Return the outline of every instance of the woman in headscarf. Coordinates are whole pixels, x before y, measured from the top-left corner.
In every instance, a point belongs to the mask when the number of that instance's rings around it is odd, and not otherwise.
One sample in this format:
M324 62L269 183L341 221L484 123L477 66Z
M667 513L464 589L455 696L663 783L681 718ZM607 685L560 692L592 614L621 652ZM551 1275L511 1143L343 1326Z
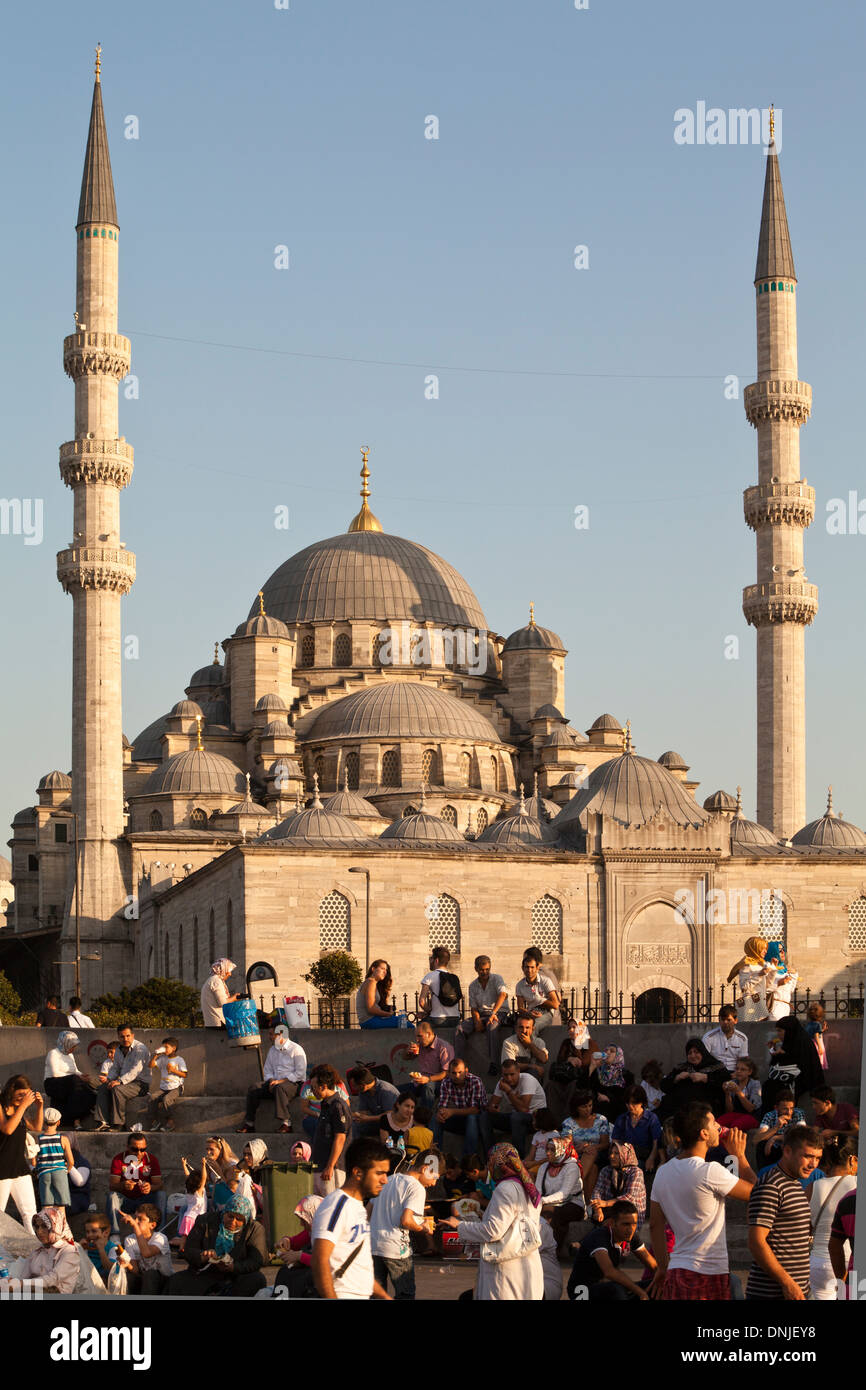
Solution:
M773 1020L779 1020L791 1013L792 996L799 979L798 973L790 969L788 965L784 945L777 941L771 941L768 945L765 961L766 965L775 970L775 979L768 984L768 1004L770 1016Z
M611 1044L605 1048L603 1059L593 1056L589 1066L589 1083L595 1093L599 1110L612 1122L625 1110L625 1088L632 1081L631 1073L626 1072L623 1048Z
M723 1082L728 1079L729 1074L725 1065L709 1052L700 1038L694 1037L687 1041L684 1060L678 1064L662 1079L661 1086L665 1096L658 1109L658 1117L662 1121L690 1103L699 1101L706 1104L716 1113L720 1113L724 1106Z
M768 1017L766 995L771 981L775 979L775 969L765 964L768 943L766 939L753 935L744 943L744 955L729 972L728 983L736 981L738 994L735 1001L738 1012L738 1021L742 1023L759 1022Z
M277 1252L284 1262L284 1268L278 1273L273 1287L285 1285L289 1291L289 1297L313 1297L313 1282L310 1270L312 1257L311 1253L312 1247L311 1235L313 1218L318 1207L324 1199L317 1195L309 1195L300 1199L295 1208L294 1214L302 1224L302 1231L291 1237L284 1237L277 1243Z
M584 1220L586 1212L580 1164L570 1137L560 1137L548 1140L546 1148L547 1159L540 1166L536 1175L536 1184L542 1200L541 1214L551 1225L558 1249L561 1253L566 1240L570 1222Z
M553 1114L556 1125L560 1126L570 1110L571 1100L576 1089L585 1089L589 1082L592 1053L597 1050L597 1044L589 1034L589 1026L573 1016L569 1021L566 1035L551 1066L545 1089L549 1108Z
M245 1183L241 1184L242 1195L253 1197L257 1213L263 1209L263 1179L262 1170L268 1158L268 1150L265 1141L257 1138L246 1142L244 1147L241 1161L237 1168L250 1185L248 1191Z
M236 1297L252 1297L267 1284L262 1269L268 1257L264 1228L253 1218L253 1205L247 1198L233 1194L222 1212L212 1212L198 1218L187 1238L184 1251L189 1268L169 1279L166 1293L177 1296L198 1296L223 1293Z
M81 1121L92 1112L96 1097L95 1084L86 1076L80 1072L74 1053L80 1043L75 1031L66 1030L59 1033L55 1047L48 1051L45 1060L44 1084L46 1092L53 1105L61 1111L61 1125L65 1127L71 1126L76 1130L81 1129Z
M608 1149L609 1163L600 1172L590 1204L594 1221L601 1222L605 1220L606 1210L619 1200L630 1200L638 1211L638 1226L642 1224L646 1216L647 1198L644 1176L639 1166L636 1153L631 1143L612 1141Z
M205 1027L216 1028L225 1028L223 1005L237 1000L241 996L229 992L226 982L236 968L235 963L226 958L221 958L211 964L211 974L201 988L201 1008Z
M442 1224L456 1229L462 1243L482 1246L474 1298L479 1301L542 1301L544 1293L544 1278L540 1254L541 1238L541 1198L514 1146L509 1143L499 1143L488 1152L488 1169L495 1188L481 1221L462 1221L455 1217L446 1218Z
M776 1093L783 1089L792 1089L796 1099L823 1083L823 1074L818 1053L813 1040L793 1014L789 1015L776 1022L774 1038L770 1041L771 1055L768 1079L762 1086L762 1105L767 1110L774 1109Z
M293 1145L290 1152L290 1162L298 1164L306 1164L311 1162L311 1145L303 1141L296 1141Z
M69 1228L64 1207L51 1206L43 1208L32 1217L33 1231L40 1243L39 1249L27 1257L19 1276L23 1279L40 1279L43 1292L66 1294L74 1293L78 1284L81 1267L81 1256Z

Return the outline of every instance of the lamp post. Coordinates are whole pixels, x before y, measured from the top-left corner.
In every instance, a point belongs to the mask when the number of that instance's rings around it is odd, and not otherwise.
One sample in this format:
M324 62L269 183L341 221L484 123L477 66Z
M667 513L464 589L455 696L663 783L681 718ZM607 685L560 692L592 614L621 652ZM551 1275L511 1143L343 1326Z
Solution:
M370 962L370 893L371 875L368 869L357 867L351 867L348 872L364 874L366 880L365 921L365 971L369 968Z

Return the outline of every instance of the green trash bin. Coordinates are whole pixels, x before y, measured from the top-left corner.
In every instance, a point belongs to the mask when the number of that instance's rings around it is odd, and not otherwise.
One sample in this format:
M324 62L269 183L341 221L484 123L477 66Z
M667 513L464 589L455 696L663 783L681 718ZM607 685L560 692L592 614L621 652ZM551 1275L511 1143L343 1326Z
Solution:
M262 1185L264 1222L269 1249L273 1250L282 1236L293 1236L302 1229L302 1224L295 1214L295 1207L302 1197L312 1195L314 1175L312 1165L305 1163L297 1164L278 1162L269 1162L262 1168Z

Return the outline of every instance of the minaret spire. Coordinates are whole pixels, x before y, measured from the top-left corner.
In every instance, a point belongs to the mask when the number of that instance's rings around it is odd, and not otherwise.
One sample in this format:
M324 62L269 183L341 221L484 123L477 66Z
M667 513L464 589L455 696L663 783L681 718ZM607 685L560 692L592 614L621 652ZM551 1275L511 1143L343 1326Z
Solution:
M96 50L95 76L89 128L81 187L77 226L95 222L118 226L117 214L107 135L103 108L101 86L101 45Z
M798 379L795 272L775 139L768 147L756 272L757 381L744 389L745 412L758 434L758 483L744 492L745 521L756 532L757 582L743 590L743 612L757 632L757 820L782 840L788 840L805 823L805 628L818 612L817 587L806 582L803 560L803 533L814 517L815 493L800 476L799 431L811 412L811 387Z

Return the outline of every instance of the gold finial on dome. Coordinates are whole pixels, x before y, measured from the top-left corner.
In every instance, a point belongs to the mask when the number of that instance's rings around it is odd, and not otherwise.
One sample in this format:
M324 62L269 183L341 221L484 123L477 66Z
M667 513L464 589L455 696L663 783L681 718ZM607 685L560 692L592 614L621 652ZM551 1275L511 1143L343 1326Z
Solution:
M534 602L531 601L529 607L529 626L533 628L536 624L535 619L535 607Z
M362 447L360 452L362 457L362 468L360 474L362 481L362 487L360 493L362 500L362 505L361 509L351 522L348 528L348 533L359 532L383 532L382 525L371 511L367 500L370 495L369 483L370 471L368 467L369 447Z
M774 107L771 103L769 110L769 140L771 144L774 142L774 127L775 123L774 118Z
M258 593L260 616L265 616L265 610L264 601L263 590L259 590Z
M212 664L216 665L220 665L219 658L219 642L217 641L214 645L214 656Z
M197 751L203 751L202 734L202 715L197 715L195 719L197 731Z
M627 720L623 733L623 753L633 753L633 746L632 742L630 720Z
M98 84L100 81L101 65L101 43L96 45L95 54L95 80Z

